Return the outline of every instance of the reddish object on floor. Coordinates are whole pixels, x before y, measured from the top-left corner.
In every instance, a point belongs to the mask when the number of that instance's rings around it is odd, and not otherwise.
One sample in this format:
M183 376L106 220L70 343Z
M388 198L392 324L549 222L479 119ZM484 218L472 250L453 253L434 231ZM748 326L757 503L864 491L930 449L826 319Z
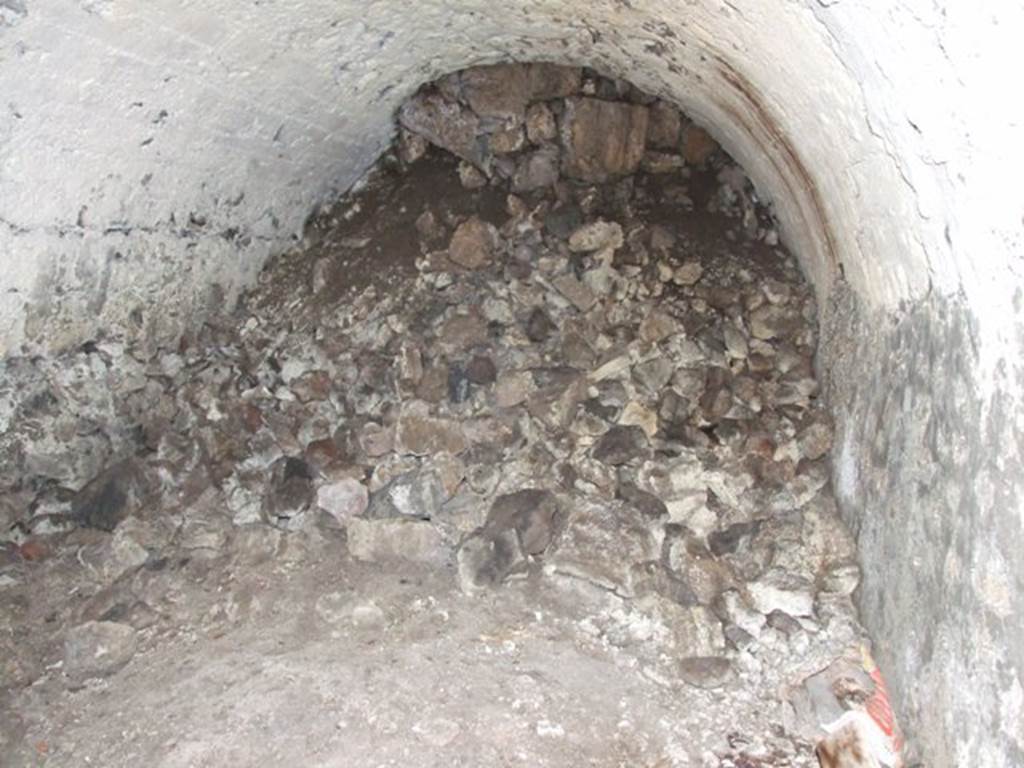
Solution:
M48 551L44 544L37 540L30 539L22 543L18 548L18 552L22 559L29 561L36 561L44 559L48 555Z

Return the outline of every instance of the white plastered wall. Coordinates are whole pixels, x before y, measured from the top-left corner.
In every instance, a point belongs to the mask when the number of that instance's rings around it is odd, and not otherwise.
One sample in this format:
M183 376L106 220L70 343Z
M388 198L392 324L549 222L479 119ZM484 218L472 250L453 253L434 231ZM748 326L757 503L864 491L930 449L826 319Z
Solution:
M676 102L713 131L775 205L789 245L801 258L826 310L839 289L852 295L861 326L881 335L908 307L954 298L967 308L971 353L970 390L983 415L998 393L1020 419L1022 200L1013 176L1024 168L1023 101L1014 93L1024 15L1018 3L905 0L505 0L362 0L0 0L0 354L52 351L102 335L127 337L151 346L171 343L187 324L228 302L253 279L267 256L288 246L315 204L356 181L391 139L393 111L420 83L464 66L507 59L542 60L591 65ZM996 766L1022 744L1019 725L987 753L982 718L949 720L942 705L912 691L920 660L894 653L896 689L922 727L921 739L937 761L970 758L972 765ZM1006 691L1013 718L1012 678L1022 673L1014 664L986 694ZM1024 528L1019 506L999 513L1018 536ZM860 455L854 430L847 430L850 456ZM1018 562L1010 566L1010 586L1022 582ZM878 631L893 642L901 629L886 625ZM863 497L846 493L850 516Z

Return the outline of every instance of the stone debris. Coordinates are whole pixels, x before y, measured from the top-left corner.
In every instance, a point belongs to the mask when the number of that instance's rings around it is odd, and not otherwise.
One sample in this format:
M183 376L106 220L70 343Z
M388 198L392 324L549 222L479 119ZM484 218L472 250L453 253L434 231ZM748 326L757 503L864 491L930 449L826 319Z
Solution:
M450 153L450 186L474 197L472 208L450 211L443 190L417 199L407 232L417 248L416 269L388 292L372 286L335 300L330 265L304 268L301 251L271 268L237 314L175 344L150 351L102 342L52 361L9 360L0 386L1 450L15 458L0 469L0 522L12 547L87 531L109 539L94 570L104 589L125 580L154 581L172 556L211 560L229 551L246 563L280 556L303 537L343 536L353 560L453 569L464 592L478 594L525 579L607 600L609 614L592 626L594 636L617 647L670 649L676 678L699 690L772 690L791 683L779 670L799 668L791 658L860 633L850 596L859 581L851 540L835 513L827 480L833 428L816 393L814 300L792 257L766 243L775 226L744 175L708 136L672 106L581 70L538 65L498 65L451 76L414 96L398 113L400 168L427 161L427 143ZM137 639L132 625L93 620L67 631L64 673L75 680L113 674L134 656ZM676 212L696 207L711 216L723 235L714 241L695 235ZM650 151L671 160L657 172L641 163ZM313 271L320 275L316 302L307 299ZM347 239L346 250L368 248L367 242ZM120 606L126 617L154 612ZM343 202L358 211L361 192Z
M498 243L498 234L493 225L483 221L476 216L459 225L452 237L449 247L448 254L450 259L457 264L468 269L478 269L491 261Z
M78 626L68 632L64 643L63 672L73 684L80 684L89 679L113 675L127 665L135 655L137 648L137 632L132 626L110 621L92 621Z
M367 562L386 562L392 560L400 560L437 565L443 564L448 556L448 551L437 528L426 522L411 520L385 519L372 520L354 517L347 526L349 552L354 559Z

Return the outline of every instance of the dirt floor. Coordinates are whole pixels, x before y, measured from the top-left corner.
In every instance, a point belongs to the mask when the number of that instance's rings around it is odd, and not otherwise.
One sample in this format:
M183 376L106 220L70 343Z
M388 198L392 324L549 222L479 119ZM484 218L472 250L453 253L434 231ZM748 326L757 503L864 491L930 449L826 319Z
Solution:
M593 183L566 141L583 142L585 99L546 91L551 116L577 131L551 134L547 115L530 104L522 137L499 135L493 112L465 75L462 120L484 120L494 154L460 161L440 139L453 134L408 108L402 140L357 189L311 218L302 246L273 260L241 307L151 360L139 360L107 343L80 352L67 367L105 364L137 419L135 447L93 480L38 479L18 490L32 514L14 523L0 551L0 764L7 766L695 766L744 768L818 765L814 747L829 725L874 694L862 662L865 639L851 599L859 578L851 537L837 516L829 485L831 425L814 380L815 309L810 290L742 171L706 137L687 141L685 118L640 136L660 149L621 174L622 157L601 155L614 179ZM627 134L640 109L659 111L652 99L577 73L571 87L622 101ZM569 156L556 179L546 163L557 144ZM602 112L601 132L619 131Z

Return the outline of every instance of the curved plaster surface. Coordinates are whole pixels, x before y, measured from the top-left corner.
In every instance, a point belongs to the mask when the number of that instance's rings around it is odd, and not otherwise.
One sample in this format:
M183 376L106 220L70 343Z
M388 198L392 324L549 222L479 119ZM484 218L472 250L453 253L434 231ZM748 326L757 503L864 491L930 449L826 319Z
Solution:
M844 437L837 474L848 517L862 529L863 604L880 611L873 625L902 703L932 764L997 766L1024 759L1024 651L987 638L996 669L979 670L969 647L979 637L949 629L955 622L1024 632L1022 569L1012 547L1024 544L1021 478L993 476L994 490L973 488L974 473L1017 467L1022 449L1022 205L1006 174L1024 167L1023 102L1002 90L1022 65L1019 42L1024 10L1009 3L906 0L508 0L500 4L477 0L270 0L0 0L0 355L57 350L103 334L150 345L170 344L195 319L231 303L270 255L293 242L314 206L355 182L391 140L393 110L422 83L464 66L512 59L587 64L675 102L706 126L747 169L763 196L773 201L786 238L817 288L826 328L822 365L833 372L830 391ZM888 428L921 417L920 403L942 401L941 426L972 456L946 477L932 477L943 503L908 497L918 466L939 467L939 457ZM884 547L913 533L928 579ZM984 709L948 686L959 675L975 674ZM941 644L914 634L922 622L935 624ZM926 531L919 522L932 513L939 520Z

